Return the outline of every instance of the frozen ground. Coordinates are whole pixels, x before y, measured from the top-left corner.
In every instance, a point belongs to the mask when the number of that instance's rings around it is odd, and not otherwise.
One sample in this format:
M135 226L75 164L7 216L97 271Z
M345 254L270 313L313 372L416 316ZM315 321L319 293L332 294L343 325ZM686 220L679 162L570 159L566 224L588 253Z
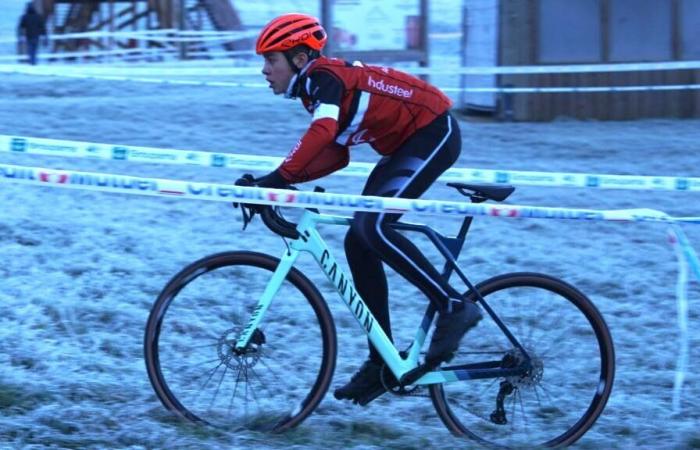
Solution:
M2 307L0 339L0 447L131 448L315 447L334 448L451 448L470 446L451 437L430 410L428 398L420 404L383 397L365 409L337 402L329 394L317 412L290 436L217 434L176 422L165 412L151 390L142 361L142 334L150 305L166 281L185 264L207 254L232 249L255 249L279 255L281 243L256 223L242 233L238 215L225 204L146 198L1 184L0 189L0 303ZM592 223L484 218L477 220L462 261L475 280L516 269L552 273L578 286L594 300L608 321L617 347L617 379L608 406L598 423L579 443L578 448L699 448L700 396L700 290L694 281L690 293L691 355L681 417L671 417L671 399L678 338L675 298L676 260L663 225L635 223ZM285 155L309 120L298 105L259 90L164 86L4 75L0 80L0 133L159 147ZM699 121L655 120L611 123L563 121L535 124L461 121L464 148L458 166L469 167L655 175L700 175ZM697 194L522 187L512 197L511 203L596 208L654 207L673 214L699 215ZM230 182L240 174L221 169L149 165L0 154L2 163L88 170L170 178ZM364 358L365 348L350 317L316 271L312 271L335 314L341 347L334 385L344 381ZM391 273L392 306L397 334L408 328L425 300ZM362 181L332 176L321 183L330 191L360 193ZM458 226L454 220L414 216L449 232ZM376 161L370 148L354 148L352 156L355 161ZM445 187L435 186L426 198L455 198ZM700 227L686 226L691 242L700 243ZM330 235L329 242L339 253L343 237ZM307 257L301 267L313 267Z

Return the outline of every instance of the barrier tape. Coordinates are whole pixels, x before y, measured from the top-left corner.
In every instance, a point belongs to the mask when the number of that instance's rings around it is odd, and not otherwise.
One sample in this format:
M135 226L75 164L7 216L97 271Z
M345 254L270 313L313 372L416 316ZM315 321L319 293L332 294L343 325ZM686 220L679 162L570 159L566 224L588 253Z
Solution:
M179 50L176 48L138 48L134 49L119 49L103 51L92 51L59 53L46 53L38 55L39 61L47 61L51 59L64 59L83 58L87 57L94 58L109 56L131 55L133 54L147 56L171 53L175 54ZM0 68L1 72L12 72L11 67L19 69L19 73L23 73L32 74L23 69L44 67L44 71L46 71L47 66L27 66L12 64L3 64ZM29 58L25 55L0 55L0 61L27 61ZM72 67L66 64L65 68ZM43 70L39 68L38 72Z
M82 67L77 70L68 70L64 68L57 70L55 66L0 66L0 72L73 78L118 81L130 81L160 84L171 84L201 86L258 88L268 88L266 83L220 82L193 80L182 80L112 75L100 75L92 68L83 72ZM656 91L700 90L700 84L673 84L671 85L604 86L564 87L443 87L439 88L445 92L501 93L590 93ZM101 72L128 72L129 68L122 70L110 70ZM134 72L145 72L140 69L135 69ZM250 69L256 71L259 75L259 69Z
M673 217L659 211L645 208L617 210L603 210L494 204L476 204L462 202L378 197L333 193L304 192L262 188L242 187L224 184L185 181L77 171L0 164L0 181L29 184L154 196L165 196L229 202L234 201L248 203L304 208L321 207L335 210L401 213L411 212L438 215L463 215L521 218L569 219L573 220L690 223L700 224L700 217Z
M700 84L675 84L671 85L647 85L625 86L610 86L556 87L524 87L518 88L514 87L492 88L487 87L455 88L445 87L440 89L445 92L465 92L488 93L589 93L620 92L659 91L692 90L700 90Z
M48 67L39 66L27 68L36 71L45 71L49 70L58 73L64 71L68 72L77 70L84 74L107 75L123 75L164 77L169 76L194 76L199 77L222 76L260 76L260 69L259 64L248 67L223 67L219 66L209 67L205 66L161 67L157 62L152 65L144 67L106 66L102 65L62 66L53 65ZM497 72L491 72L498 68L498 72L515 73L519 72L517 67L464 67L446 68L400 67L401 70L419 75L491 75ZM686 66L686 63L669 63L669 70L676 66ZM537 74L541 72L527 72L531 74ZM700 61L696 67L700 70ZM623 70L631 70L628 66Z
M567 64L528 66L481 66L459 67L443 67L439 69L432 67L413 67L404 69L418 75L515 75L538 74L567 73L617 72L654 71L677 70L700 70L700 61L659 61L661 62L641 63L583 64ZM140 39L152 35L157 38L167 40L166 34L174 35L178 39L191 37L193 32L179 32L170 30L154 31L148 32L124 32L106 33L102 32L76 33L69 35L64 35L72 38L89 37L132 37ZM206 36L224 39L254 37L256 32L250 31L234 31L232 32L210 33ZM220 75L245 75L246 73L238 71L234 68L223 69ZM201 73L205 74L209 69L203 68ZM53 35L52 39L58 39L58 35Z
M53 60L89 58L89 64L98 64L102 67L107 67L106 63L101 62L100 58L112 56L123 56L121 59L125 61L129 60L128 56L141 57L159 57L172 56L174 61L178 64L189 64L178 59L180 50L178 47L162 48L150 47L127 49L120 49L100 51L69 52L63 53L46 53L38 55L39 61L48 64L52 67L77 67L69 63L64 66L50 65ZM209 51L208 50L186 50L187 57L204 56L209 58L221 56L232 57L246 55L255 55L255 51L243 50ZM28 57L25 55L0 55L0 61L27 61ZM148 64L166 64L159 60L158 62L151 62ZM232 65L236 62L229 59L226 64ZM25 68L28 66L19 66L20 68ZM18 66L12 64L13 68Z
M693 70L700 69L700 61L675 61L660 63L635 63L613 64L583 65L537 66L443 67L439 68L411 67L403 67L400 69L419 75L464 75L527 74L572 73L640 71L677 70ZM260 75L260 67L206 67L160 68L156 66L142 69L146 71L148 75L165 76L227 76ZM79 68L83 72L93 71L102 72L106 71L110 74L119 69L132 73L137 69L89 66ZM41 70L41 67L35 69Z
M219 32L188 30L183 32L175 29L160 29L153 30L115 31L116 32L103 31L57 34L51 34L46 38L51 41L79 40L80 39L125 39L155 41L170 41L177 42L182 39L190 41L212 40L227 41L239 40L257 37L258 31L233 31ZM17 36L5 36L0 38L0 43L14 43L18 41Z
M146 78L139 78L119 76L99 76L75 74L66 73L62 74L43 73L38 72L34 73L28 73L32 75L49 76L55 76L68 78L115 81L128 81L148 83L174 85L204 86L221 87L256 88L266 88L270 85L263 83L227 82L213 82L186 80L166 80ZM9 73L29 74L23 71L10 72ZM1 67L0 72L4 72Z
M150 36L172 35L177 36L200 36L215 37L221 40L230 39L254 38L259 35L259 30L239 31L192 30L164 29L158 29L154 30L111 31L100 31L73 33L50 34L47 38L53 41L57 41L73 39L108 38L146 39ZM461 37L461 32L437 32L428 34L430 39L447 40L455 39ZM13 35L0 36L0 43L15 43L17 40L17 36Z
M531 217L537 218L615 221L639 221L668 222L680 248L677 252L680 266L677 291L678 317L681 339L674 384L673 409L680 412L680 397L688 361L688 313L686 293L687 279L686 262L692 266L696 276L700 281L700 263L682 230L676 225L680 222L700 224L700 217L688 218L672 217L660 211L648 209L600 210L522 206L516 205L479 204L445 201L377 197L330 193L306 192L195 182L126 176L102 173L96 173L7 165L0 164L0 181L45 186L153 196L174 197L230 202L234 201L250 203L297 207L317 207L350 211L361 211L398 213L413 212L426 214L488 216L515 218Z
M269 172L277 168L284 158L279 157L198 151L192 151L63 140L7 135L0 135L0 152L84 158L178 165L191 165L251 171ZM438 179L442 182L461 182L500 183L529 186L640 190L660 190L700 192L700 177L645 176L604 174L498 170L467 168L450 168ZM375 167L373 163L351 162L346 168L335 173L341 176L367 177Z
M673 414L681 414L681 407L682 389L689 361L689 337L688 314L689 309L687 296L688 276L688 265L696 277L700 281L700 261L683 230L678 225L672 225L669 230L670 238L676 252L679 267L676 291L679 334L679 347L677 360L672 403Z
M620 72L637 71L696 70L700 69L700 61L667 61L669 62L646 63L587 64L555 65L525 66L482 66L460 67L403 67L400 69L418 75L502 75L570 73ZM177 70L184 70L186 74L201 76L215 75L220 76L247 75L259 75L259 68L244 68L228 67L210 68L203 67L196 71L192 68L178 69L169 69L168 74L177 75L184 75ZM153 67L153 73L158 73L159 68Z

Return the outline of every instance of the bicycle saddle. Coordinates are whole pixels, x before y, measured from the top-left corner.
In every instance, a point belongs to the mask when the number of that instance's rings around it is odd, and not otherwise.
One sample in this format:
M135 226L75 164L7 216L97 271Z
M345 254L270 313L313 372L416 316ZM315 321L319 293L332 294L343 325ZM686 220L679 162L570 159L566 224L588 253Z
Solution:
M509 185L489 184L474 184L454 182L449 182L446 186L454 187L463 195L470 197L475 202L481 202L488 199L496 201L504 201L508 196L514 192L515 188Z

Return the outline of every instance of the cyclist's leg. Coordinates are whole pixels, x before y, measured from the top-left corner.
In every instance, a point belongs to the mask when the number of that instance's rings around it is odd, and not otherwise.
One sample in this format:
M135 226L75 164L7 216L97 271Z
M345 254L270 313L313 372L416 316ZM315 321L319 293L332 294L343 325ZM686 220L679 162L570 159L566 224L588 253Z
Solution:
M428 177L424 174L407 193L415 198L427 189L441 173L452 165L458 156L461 146L461 139L456 121L449 116L437 118L437 124L420 131L402 147L409 149L401 160L393 155L382 158L372 171L363 190L363 195L395 196L418 167L432 156L432 163L438 168L426 167ZM391 340L390 316L388 304L388 290L382 260L390 250L378 250L376 226L380 216L376 213L361 213L355 213L355 219L345 238L345 250L356 289L376 318L378 323L386 332ZM409 260L409 270L394 269L418 287L431 299L437 300L440 311L445 307L445 298L459 295L443 282L438 272L427 260L420 251L403 236L389 227L383 226L383 234L390 236L391 242L397 243ZM369 357L373 362L382 363L382 358L371 343L369 343L370 352ZM437 290L434 282L426 282L419 272L429 272L428 280L436 280ZM399 215L385 216L385 223L399 219ZM417 270L410 264L411 260L417 263ZM399 263L400 268L407 265ZM447 119L455 122L448 124ZM398 177L393 175L399 173Z
M357 212L346 238L346 252L356 288L382 327L389 333L390 326L386 280L381 261L388 263L393 269L419 288L430 300L436 302L440 311L449 310L449 298L456 298L460 295L444 281L437 270L409 240L389 226L392 221L398 220L401 215ZM363 191L363 195L374 195L390 197L418 198L447 169L457 160L461 146L461 139L457 123L449 114L445 114L415 134L395 153L382 159L373 170ZM378 364L373 359L381 360L370 342L370 359L348 383L335 391L336 398L351 398L364 404L362 394L374 399L373 387L379 387Z
M386 333L388 337L392 340L388 301L388 290L386 277L382 262L378 255L350 230L346 236L345 243L346 255L351 271L356 289L374 316L378 324ZM334 391L334 396L338 399L348 399L358 402L361 398L369 393L383 390L380 376L380 372L384 362L379 353L368 339L369 351L369 358L352 377L348 382Z
M345 237L345 251L356 289L374 316L378 324L386 333L390 340L392 340L391 326L388 302L388 289L386 277L382 261L376 253L350 230ZM384 362L375 347L369 341L369 360L380 364Z
M352 228L356 236L361 240L397 272L420 289L436 306L440 313L426 358L428 365L436 365L451 358L462 336L481 319L481 312L474 303L462 303L460 293L450 286L416 246L406 237L390 226L401 216L397 214L357 213ZM457 123L451 116L446 114L415 134L393 154L376 167L363 193L369 195L390 197L417 198L446 170L454 163L460 153L461 139Z
M417 132L402 145L396 152L382 160L374 169L362 194L388 197L417 198L425 192L439 176L453 164L459 155L461 147L461 140L458 124L449 114L437 118L434 122ZM457 298L461 295L450 287L443 279L438 271L408 238L392 228L390 224L399 219L400 214L373 213L358 212L355 216L350 232L367 247L402 276L415 285L442 311L448 309L448 298Z

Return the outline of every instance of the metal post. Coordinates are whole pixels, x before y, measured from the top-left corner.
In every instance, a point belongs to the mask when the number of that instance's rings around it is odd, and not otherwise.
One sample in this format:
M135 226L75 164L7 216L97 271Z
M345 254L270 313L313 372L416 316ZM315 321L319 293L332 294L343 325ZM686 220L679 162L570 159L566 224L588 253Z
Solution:
M106 58L109 63L116 57L111 53L114 49L115 43L114 35L115 27L114 20L115 22L115 13L114 0L110 0L108 13L109 15L109 27L110 35L108 39L109 43L109 48L110 52Z
M418 66L423 67L429 67L429 45L428 41L429 13L429 9L428 0L420 0L420 10L421 24L420 35L421 47L423 54ZM425 81L429 81L429 74L423 77Z
M462 24L461 29L462 33L461 38L461 67L467 67L467 57L468 31L468 8L465 0L462 1ZM464 90L467 85L467 76L463 73L460 77L460 107L466 109L466 94Z
M332 4L331 0L321 0L321 18L320 18L322 26L328 31L326 32L332 33L332 15ZM330 35L323 53L327 56L333 56L335 44L334 40L334 36Z
M178 27L181 32L185 31L186 25L186 0L179 0L178 23ZM180 59L183 60L187 59L187 55L186 42L180 41L179 45L180 55Z

